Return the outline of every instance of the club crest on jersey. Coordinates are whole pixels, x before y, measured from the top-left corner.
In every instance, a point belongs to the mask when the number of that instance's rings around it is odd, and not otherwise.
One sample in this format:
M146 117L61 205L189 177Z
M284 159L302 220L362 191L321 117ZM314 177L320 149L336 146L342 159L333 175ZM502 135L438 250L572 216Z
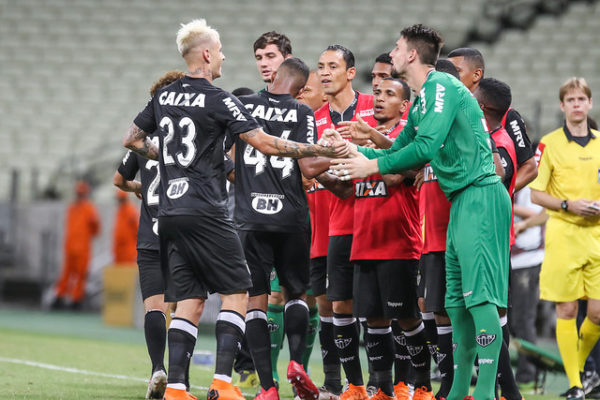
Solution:
M263 105L246 104L245 107L246 109L251 110L251 114L253 118L269 121L288 122L297 123L297 109L290 109L274 107L266 107Z
M171 199L177 199L183 196L189 189L189 185L188 178L179 178L168 181L169 186L168 186L166 194Z
M334 340L335 344L337 348L342 349L346 348L352 341L352 338L339 338Z
M480 346L485 347L486 347L495 341L497 335L493 334L480 333L480 334L476 336L476 341Z
M254 197L251 203L254 210L262 214L270 215L278 213L282 210L283 206L282 200L286 196L278 194L273 194L251 193L251 197Z
M227 97L222 100L232 114L233 117L238 121L247 121L247 120L233 100L229 97Z
M356 182L355 187L355 197L385 197L388 195L387 186L383 180L375 180L371 181L360 181Z
M165 91L160 94L158 100L159 104L162 105L196 107L203 108L205 105L205 94L189 93L183 93L171 92Z

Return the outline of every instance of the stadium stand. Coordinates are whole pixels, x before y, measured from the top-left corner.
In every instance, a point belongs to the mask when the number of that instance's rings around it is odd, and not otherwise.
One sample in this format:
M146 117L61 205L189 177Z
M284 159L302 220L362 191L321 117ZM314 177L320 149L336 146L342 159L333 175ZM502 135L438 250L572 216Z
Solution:
M373 59L381 52L392 49L401 27L419 22L435 27L446 39L445 51L466 45L481 49L486 59L487 74L511 84L515 106L528 121L531 138L538 138L559 124L558 87L568 76L581 75L587 79L594 92L600 90L600 51L594 43L600 23L600 6L597 1L535 0L425 0L414 2L339 0L326 1L256 0L250 2L193 0L105 0L101 2L93 0L0 0L0 109L3 117L0 128L0 231L9 246L17 240L12 212L3 203L19 201L19 238L35 243L16 247L17 251L7 255L19 265L18 273L26 277L40 276L40 256L28 246L41 246L40 231L53 230L53 242L61 243L59 204L38 214L32 213L25 206L29 200L41 197L64 198L70 193L74 179L83 176L96 184L95 201L110 206L113 194L111 178L124 152L122 137L135 115L143 106L151 83L166 71L185 67L175 47L175 34L179 23L202 17L219 30L227 59L223 66L223 77L215 83L228 90L244 85L258 90L264 86L257 73L252 54L252 43L263 31L274 30L285 32L293 42L294 54L314 67L319 54L328 44L339 43L354 51L362 81L355 80L358 90L371 91L368 76ZM31 218L31 224L22 224L27 215L41 215L51 214L59 218L49 222ZM50 279L60 264L60 259L54 259L46 273ZM599 118L598 109L591 116Z
M178 24L202 16L222 32L222 40L227 60L224 65L224 77L216 83L230 90L239 86L261 87L251 53L253 39L263 32L272 29L284 31L292 39L295 54L313 64L322 50L331 43L342 43L355 51L359 68L369 68L373 56L392 48L400 26L418 21L438 27L449 43L460 44L480 12L482 0L436 2L432 0L404 3L400 9L392 0L369 2L335 0L326 2L307 0L302 2L263 0L248 2L226 0L215 2L180 0L166 2L133 0L126 2L111 0L99 2L91 0L22 0L18 2L2 0L0 16L0 63L2 70L0 107L6 114L0 130L2 169L0 176L0 193L9 193L11 168L20 170L19 194L21 198L35 197L32 186L58 185L54 192L67 191L74 176L90 171L90 162L111 171L122 152L120 140L131 120L143 105L150 83L168 69L183 68L173 41ZM95 180L104 181L109 175L101 174ZM31 177L38 171L38 181ZM454 18L446 18L452 11Z

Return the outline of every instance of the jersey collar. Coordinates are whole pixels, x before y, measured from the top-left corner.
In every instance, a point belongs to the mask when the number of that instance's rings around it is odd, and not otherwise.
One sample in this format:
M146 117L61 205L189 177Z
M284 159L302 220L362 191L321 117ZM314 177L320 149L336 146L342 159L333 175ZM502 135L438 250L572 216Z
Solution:
M595 139L596 137L592 132L588 124L588 133L586 136L582 137L577 137L573 136L567 126L566 121L565 121L563 126L563 130L567 139L569 142L573 141L580 145L580 146L584 147L589 143L591 139Z

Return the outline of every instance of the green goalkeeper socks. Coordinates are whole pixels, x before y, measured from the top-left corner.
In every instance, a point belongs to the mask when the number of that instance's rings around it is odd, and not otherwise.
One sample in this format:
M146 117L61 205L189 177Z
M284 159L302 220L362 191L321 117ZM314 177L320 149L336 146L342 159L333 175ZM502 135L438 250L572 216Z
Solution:
M269 304L268 306L267 317L270 335L271 349L270 353L273 373L273 379L279 382L279 378L277 370L277 364L279 353L283 343L284 335L284 306L274 305Z
M470 308L469 311L472 316L475 327L475 337L479 366L479 373L477 383L473 395L474 398L480 400L493 400L495 396L495 389L498 361L503 340L497 307L496 305L489 303L485 303Z

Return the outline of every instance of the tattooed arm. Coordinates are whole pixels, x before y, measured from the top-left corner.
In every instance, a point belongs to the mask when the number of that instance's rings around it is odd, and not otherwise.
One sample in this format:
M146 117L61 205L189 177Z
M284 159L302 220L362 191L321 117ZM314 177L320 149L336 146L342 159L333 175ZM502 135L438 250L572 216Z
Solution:
M158 160L158 147L152 143L148 137L148 133L144 131L134 124L132 124L129 129L123 143L125 147L147 158L154 160Z
M258 128L239 135L246 142L265 155L275 155L285 157L300 158L312 156L339 157L344 157L348 155L348 150L347 143L343 141L334 142L331 147L327 147L316 144L312 144L300 143L275 137L267 134L262 129Z

